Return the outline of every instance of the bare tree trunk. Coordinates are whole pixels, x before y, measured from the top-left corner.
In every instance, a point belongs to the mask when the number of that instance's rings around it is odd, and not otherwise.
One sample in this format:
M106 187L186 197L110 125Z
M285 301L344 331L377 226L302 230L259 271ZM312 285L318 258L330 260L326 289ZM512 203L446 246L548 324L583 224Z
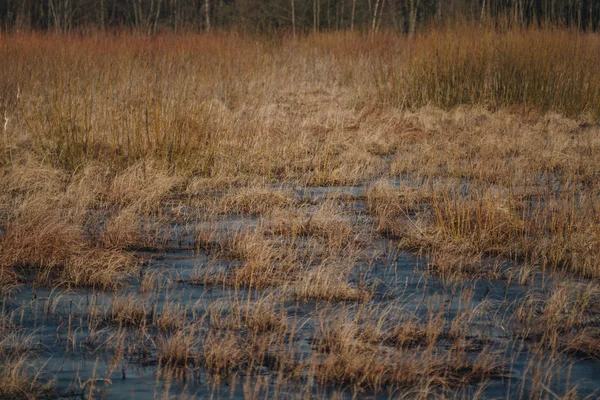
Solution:
M155 33L157 29L159 19L162 0L158 0L154 22L152 29L152 33Z
M295 39L296 35L296 28L295 9L295 0L291 0L291 12L292 26L293 36Z
M209 0L205 0L205 28L206 32L210 32L210 7Z
M103 31L105 30L105 15L106 13L104 0L100 0L100 26Z
M582 7L583 9L582 1L580 0L578 1L577 20L577 26L580 31L582 28Z
M141 29L145 28L144 26L145 22L143 19L143 9L142 0L133 0L134 16L134 23L137 29Z
M375 31L377 19L377 14L379 6L379 0L376 0L375 7L373 12L372 27L371 31L372 31L373 34Z
M483 0L482 3L481 11L481 15L480 19L483 24L486 14L486 0Z
M154 4L155 4L154 0L150 0L150 7L148 11L148 15L145 18L144 23L147 36L151 33L152 21L152 17L154 9Z
M317 0L313 0L313 33L316 33L318 29L317 25L318 23L318 15L317 4Z
M409 36L413 36L416 30L417 16L420 0L410 0L409 5L410 3L409 18Z
M380 0L382 1L381 6L379 13L378 22L376 26L376 32L378 32L380 28L384 13L383 11L385 6L385 0Z
M317 0L317 30L320 30L321 16L321 0Z
M73 12L70 0L49 0L48 4L49 10L49 18L52 17L52 23L55 29L60 32L65 32L69 30L71 23Z
M591 1L589 1L589 12L588 10L589 16L588 29L590 32L593 31L594 27L593 26L593 2Z
M351 15L351 30L354 30L355 11L356 9L356 0L353 0Z

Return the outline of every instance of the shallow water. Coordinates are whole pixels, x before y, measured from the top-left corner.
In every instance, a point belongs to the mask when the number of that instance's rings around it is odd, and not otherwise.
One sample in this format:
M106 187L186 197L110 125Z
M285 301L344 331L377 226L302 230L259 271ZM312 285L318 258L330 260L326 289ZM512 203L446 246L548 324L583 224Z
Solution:
M305 396L307 388L316 398L328 398L334 395L351 398L355 393L351 387L339 387L295 380L282 382L275 371L263 366L258 372L245 376L239 374L217 382L201 369L189 367L175 380L161 375L152 338L128 337L134 333L105 321L94 326L92 316L99 309L107 311L116 297L130 295L157 316L174 307L185 309L184 322L197 325L200 332L206 329L211 309L221 307L225 310L234 303L252 306L268 295L279 296L277 287L249 291L244 288L202 284L194 279L196 272L209 268L213 271L226 271L239 266L240 261L216 258L213 254L195 251L195 232L210 231L218 241L242 230L254 230L261 221L258 217L224 215L192 226L173 226L173 246L167 246L165 252L138 252L138 256L147 259L142 274L156 277L152 290L143 293L139 279L133 279L117 294L82 289L72 290L52 290L27 286L2 303L7 313L12 313L12 321L21 335L33 334L30 345L34 348L47 376L53 378L58 392L65 397L77 397L94 385L100 397L119 399L170 397L192 398L219 397L246 398L251 390L256 397L298 398ZM516 341L510 326L505 326L506 316L531 291L543 291L551 279L537 273L526 287L505 279L480 277L445 280L428 271L428 261L423 257L397 250L394 240L367 235L363 240L369 242L350 274L350 284L368 288L372 294L368 303L372 308L372 316L392 310L424 318L433 313L443 313L448 328L455 321L461 321L475 349L467 351L469 357L476 358L479 344L502 353L506 362L504 376L490 379L483 392L484 398L509 398L526 395L531 392L531 354L526 342ZM343 314L354 315L360 304L350 301L331 303L319 300L308 301L288 299L277 303L288 325L295 327L292 344L299 360L315 357L314 341L320 326L328 322L321 319ZM545 391L559 393L577 386L579 396L594 395L600 390L600 361L563 354L558 360L539 361L539 365L554 371L555 377ZM345 215L354 225L369 224L363 201L365 187L314 187L297 189L297 198L315 205L340 197L351 211ZM373 398L395 397L399 392L371 393L367 391L359 394ZM473 383L458 391L468 397L480 388ZM509 270L512 265L502 264L499 270ZM450 345L441 341L440 352ZM459 320L468 312L469 319ZM395 184L407 184L398 179Z

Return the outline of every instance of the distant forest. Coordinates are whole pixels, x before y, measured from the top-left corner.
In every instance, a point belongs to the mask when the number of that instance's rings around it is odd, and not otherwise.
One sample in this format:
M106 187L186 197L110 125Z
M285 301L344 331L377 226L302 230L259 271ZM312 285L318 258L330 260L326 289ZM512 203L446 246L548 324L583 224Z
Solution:
M133 29L150 34L163 30L178 31L186 30L203 31L230 29L258 32L287 32L296 34L320 31L347 30L374 31L387 30L411 34L428 25L453 23L457 21L478 22L503 26L522 27L547 24L565 26L583 30L597 30L600 23L600 0L595 0L0 0L0 28L5 31L26 30L47 30L63 32L90 29Z

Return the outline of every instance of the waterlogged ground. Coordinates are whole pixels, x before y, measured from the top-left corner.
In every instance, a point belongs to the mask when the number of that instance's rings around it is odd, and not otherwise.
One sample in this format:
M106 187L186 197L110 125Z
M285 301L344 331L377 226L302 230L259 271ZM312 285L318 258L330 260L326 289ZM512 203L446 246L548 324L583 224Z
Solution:
M63 287L52 289L25 284L1 301L4 315L2 331L14 337L3 342L33 352L40 380L53 383L47 397L131 399L164 398L389 398L408 397L553 398L597 397L600 387L600 363L586 345L578 320L561 330L569 342L549 333L542 324L568 324L569 296L579 296L586 281L563 274L526 270L519 264L486 255L472 264L478 267L445 269L434 255L400 247L402 238L379 228L368 198L369 187L348 187L269 188L245 202L246 212L223 211L207 215L188 205L186 222L161 227L167 233L159 248L138 250L134 254L142 264L139 275L130 279L124 287L115 292ZM410 187L406 179L387 181L389 188ZM227 191L212 195L214 204L225 204ZM573 290L560 299L552 299L566 284ZM558 311L548 311L546 303L562 300ZM593 308L584 315L595 321ZM592 330L596 322L584 324ZM414 223L408 214L406 224Z
M511 398L541 400L598 397L600 344L600 133L597 108L596 37L562 32L496 32L469 29L427 33L408 40L390 35L320 34L274 41L236 35L56 35L16 34L2 37L0 80L0 329L0 398L366 398ZM490 39L502 44L490 52Z

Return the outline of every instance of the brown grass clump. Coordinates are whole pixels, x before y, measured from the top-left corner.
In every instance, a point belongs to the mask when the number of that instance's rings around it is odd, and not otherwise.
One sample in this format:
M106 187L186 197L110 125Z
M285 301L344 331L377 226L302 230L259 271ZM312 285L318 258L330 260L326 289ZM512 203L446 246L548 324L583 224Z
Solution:
M105 208L105 203L112 175L108 167L99 163L90 163L77 172L73 174L64 194L64 207L67 211L73 220L85 224L87 221L86 214L91 210Z
M225 213L237 213L253 215L263 214L276 208L281 208L293 206L296 202L291 194L281 190L257 187L251 187L236 190L228 193L219 200L217 208L218 212Z
M181 330L188 324L188 310L186 306L182 305L176 300L165 301L165 302L159 313L155 308L154 313L156 314L152 316L153 320L153 325L160 331L164 332ZM195 322L201 322L200 320Z
M331 326L321 328L322 339L319 344L319 352L323 355L315 360L316 378L322 382L339 383L349 385L356 385L376 391L386 387L401 388L413 387L426 388L445 388L464 385L472 381L484 381L502 371L502 366L496 354L489 350L482 350L477 358L473 360L466 356L463 349L451 348L445 352L435 349L434 344L430 344L421 349L401 349L388 347L379 343L365 342L361 337L359 324L338 321Z
M39 372L33 367L29 365L25 358L18 358L8 357L0 361L0 398L21 399L28 400L46 397L51 399L54 395L51 384L42 382L39 376Z
M201 363L218 383L236 373L247 374L263 371L265 367L277 373L280 379L284 377L296 380L301 378L306 365L294 359L294 351L292 346L285 342L284 337L276 332L272 332L260 334L251 333L245 336L238 332L224 331L210 331L202 343L202 350Z
M298 282L292 285L292 289L295 296L299 299L305 300L316 299L328 301L353 301L368 300L371 294L366 288L358 286L349 282L352 269L354 267L353 260L326 260L321 264L305 271L299 278Z
M198 344L197 332L192 327L188 330L178 330L171 334L167 335L159 336L156 342L156 348L158 360L161 365L166 368L180 367L195 362L198 358L197 350Z
M61 275L61 279L60 283L66 286L85 287L89 287L103 289L114 289L123 286L125 280L133 276L137 270L137 260L129 254L117 251L102 249L89 249L72 256L65 265Z
M56 396L53 388L53 384L50 380L45 382L40 369L36 367L34 363L29 360L33 357L34 338L21 335L11 335L4 331L3 336L0 340L0 398L13 399L23 399L52 398Z
M5 170L1 182L5 190L5 195L9 193L20 195L32 195L37 193L58 194L63 190L67 182L68 177L63 170L42 164L38 161L31 158L27 158L21 163L15 163Z
M524 325L523 334L526 339L533 340L552 350L565 350L595 356L600 350L600 344L596 327L600 319L600 311L597 306L600 299L600 288L595 283L579 283L567 280L554 282L547 292L541 293L532 292L515 313L519 323Z
M248 349L244 347L244 344L236 334L228 334L212 333L207 336L202 345L202 360L203 364L209 373L223 378L226 377L236 370L243 367L248 360Z
M172 189L182 182L181 177L169 175L163 170L157 169L151 161L142 161L129 167L115 177L112 182L107 197L109 201L131 209L147 212L157 209L161 201L166 199L169 195Z
M420 211L428 205L433 197L433 193L425 188L421 187L413 188L400 186L396 188L386 182L378 182L369 188L366 196L368 211L377 219L377 231L384 234L402 238L416 212Z
M107 247L124 249L137 247L142 240L141 236L140 227L141 223L139 215L132 208L124 208L116 215L107 222L104 232L102 234L103 241Z
M291 237L292 243L295 243L297 237L307 236L324 239L327 247L331 249L341 249L345 247L354 247L355 241L353 237L354 229L348 217L340 208L329 203L325 203L314 210L284 211L276 210L270 214L267 224L266 229L275 233Z
M144 303L133 294L128 295L117 295L112 298L111 305L107 307L102 318L104 322L120 326L147 326L151 320L152 316L152 310Z
M3 271L3 276L14 277L23 272L32 273L39 283L94 287L102 289L110 289L118 286L135 271L136 263L132 256L117 251L86 247L82 241L82 233L77 225L65 223L55 216L43 213L36 215L25 215L10 222L0 243L0 267Z
M65 263L72 254L79 250L82 234L77 226L62 222L54 215L43 215L21 217L16 219L9 224L1 241L2 251L3 267L8 268L16 265L41 267L45 265L51 268Z
M267 287L285 282L297 267L296 262L296 255L292 248L287 247L284 243L266 237L263 231L242 231L225 240L220 249L222 256L236 259L241 261L241 266L233 268L232 271L214 273L208 269L203 276L201 272L196 280L215 283L225 283L236 286L257 287Z
M232 304L227 302L215 302L210 305L208 313L211 327L222 330L226 329L238 331L244 330L256 333L273 332L283 333L287 330L288 326L286 322L284 312L276 310L275 296L265 296L255 301L244 305L236 303Z

